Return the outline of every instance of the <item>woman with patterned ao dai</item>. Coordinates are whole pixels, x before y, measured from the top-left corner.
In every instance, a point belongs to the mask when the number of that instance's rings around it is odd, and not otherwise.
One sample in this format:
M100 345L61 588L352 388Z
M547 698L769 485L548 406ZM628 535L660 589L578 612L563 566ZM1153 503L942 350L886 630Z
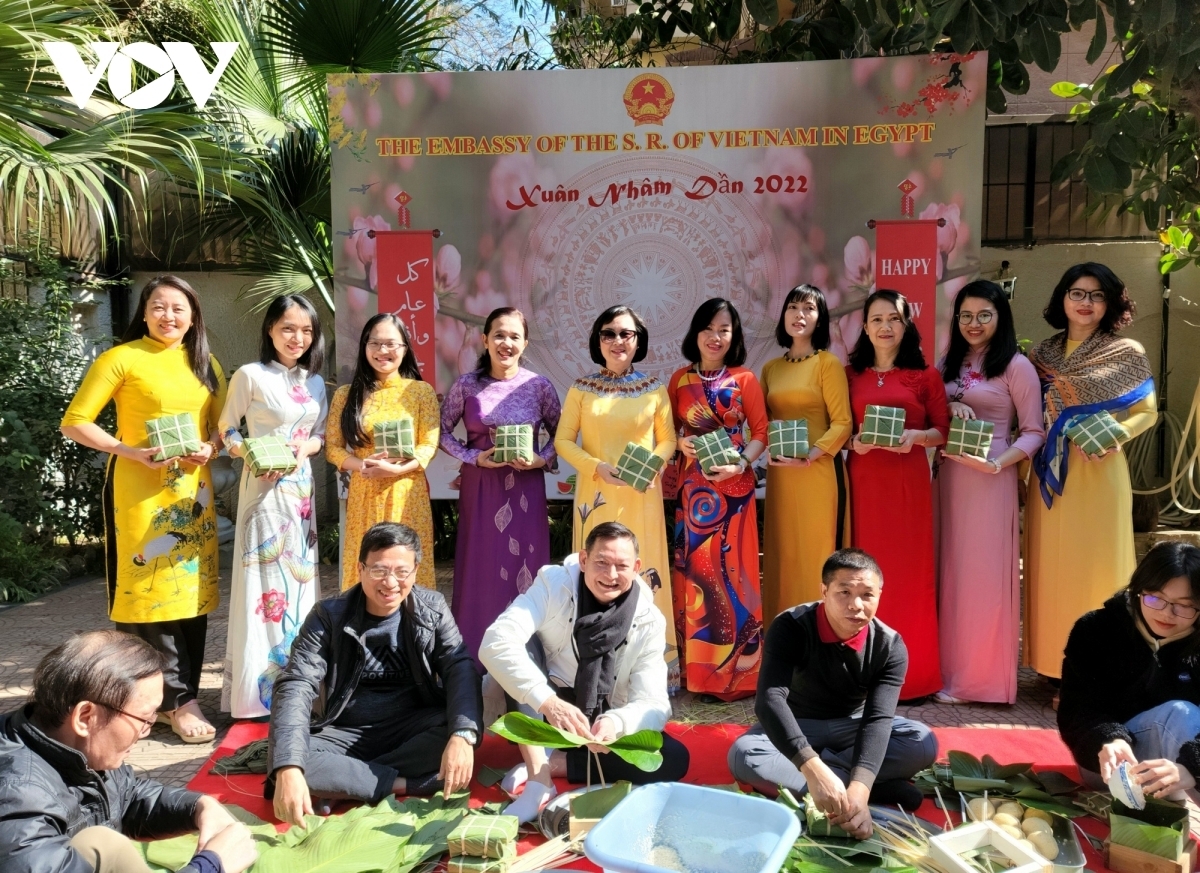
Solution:
M361 333L355 371L351 384L339 387L332 400L326 430L326 459L339 470L351 472L342 545L341 584L343 591L358 583L358 552L363 535L373 524L388 521L406 524L419 534L424 558L418 566L417 585L435 589L432 509L424 470L437 452L440 430L440 413L434 388L422 379L404 322L392 313L379 313L368 320ZM386 453L375 451L374 429L377 424L409 418L413 423L415 450L413 459L388 458Z
M640 544L641 575L654 593L654 602L666 619L667 657L672 690L679 687L678 657L672 612L670 561L666 537L661 474L643 494L616 476L616 466L628 442L636 442L668 462L675 452L676 438L668 392L658 379L637 371L634 365L648 354L648 332L642 319L629 306L619 305L608 308L594 322L589 343L592 361L602 365L600 372L577 380L567 393L554 444L557 454L576 469L573 539L573 550L579 552L591 528L604 521L619 521L634 532Z
M300 295L281 295L272 301L263 318L260 361L244 365L233 374L219 427L232 457L246 456L239 425L244 420L249 439L275 436L287 440L297 460L293 470L254 476L248 463L243 466L240 486L221 707L235 718L253 718L269 714L275 679L287 664L293 640L319 593L313 475L310 458L322 450L327 406L322 370L324 346L318 314L312 304Z
M485 631L516 596L529 588L540 567L551 562L544 471L558 464L553 442L561 410L556 391L548 379L521 367L521 357L528 344L528 326L524 315L516 308L502 307L489 314L483 329L485 346L476 370L458 377L442 401L440 448L462 462L452 612L468 649L480 669L477 653ZM496 426L530 424L534 434L534 454L531 461L495 462L493 457ZM466 444L455 437L454 430L460 420L467 432ZM542 446L536 445L542 429L550 436Z
M120 344L100 355L90 368L62 420L61 433L80 444L110 454L103 494L109 615L117 629L141 637L165 655L164 696L159 717L186 743L212 743L217 732L200 710L197 698L203 665L208 615L219 603L216 513L209 462L216 451L217 421L225 397L225 379L209 348L198 297L189 284L176 276L163 275L144 285L133 319ZM204 442L195 454L156 462L157 449L148 445L147 421L174 414L190 414ZM116 403L116 436L109 434L94 422L110 401Z
M762 392L754 373L743 366L746 350L739 314L729 301L713 297L698 308L682 344L683 356L693 363L673 374L668 389L684 459L674 526L672 589L683 686L688 690L730 700L754 694L762 658L763 624L756 500L756 477L751 465L766 447L767 419ZM715 466L706 474L697 463L693 438L723 428L739 455L738 463Z

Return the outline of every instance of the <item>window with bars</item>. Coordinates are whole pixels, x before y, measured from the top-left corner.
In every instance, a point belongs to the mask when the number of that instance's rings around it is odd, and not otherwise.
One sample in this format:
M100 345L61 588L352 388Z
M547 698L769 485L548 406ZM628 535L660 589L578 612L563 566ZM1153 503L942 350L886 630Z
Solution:
M1032 245L1040 242L1154 238L1139 216L1111 211L1102 216L1089 210L1099 199L1089 191L1080 173L1061 183L1051 183L1051 170L1060 157L1086 142L1090 134L1087 126L1068 122L1045 122L1037 124L994 125L986 127L984 180L983 241L985 245Z

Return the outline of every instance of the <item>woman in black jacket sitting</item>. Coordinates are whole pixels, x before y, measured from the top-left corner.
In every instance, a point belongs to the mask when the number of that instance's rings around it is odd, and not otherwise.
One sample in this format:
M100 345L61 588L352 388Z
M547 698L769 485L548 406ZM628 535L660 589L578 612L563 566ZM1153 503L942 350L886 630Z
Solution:
M1103 608L1087 613L1075 623L1066 645L1058 720L1060 732L1080 768L1084 781L1099 788L1122 760L1131 763L1134 776L1147 795L1179 800L1196 786L1200 772L1200 635L1196 630L1200 598L1200 548L1177 541L1156 545L1137 566L1127 587L1108 599Z

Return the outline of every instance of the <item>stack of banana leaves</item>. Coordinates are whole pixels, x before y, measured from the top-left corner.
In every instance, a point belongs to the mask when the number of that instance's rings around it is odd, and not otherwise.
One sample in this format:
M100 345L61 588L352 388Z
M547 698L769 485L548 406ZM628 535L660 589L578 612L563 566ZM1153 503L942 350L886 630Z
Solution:
M980 760L965 752L950 750L947 762L939 762L917 774L913 782L927 795L938 796L955 810L959 808L959 794L968 799L986 795L996 803L1010 798L1025 806L1072 818L1085 815L1088 811L1073 802L1073 796L1082 789L1081 785L1056 771L1046 770L1035 773L1030 763L1000 764L987 754Z
M929 838L955 826L959 819L943 812L944 823L934 824L900 810L871 806L874 830L867 840L855 840L827 819L807 795L801 803L784 789L778 800L796 811L805 824L782 869L784 873L947 873L929 853ZM961 751L950 751L947 760L919 773L914 781L923 792L939 799L938 805L957 814L969 798L986 796L998 803L1009 797L1027 806L1074 818L1088 811L1072 803L1072 796L1082 787L1061 774L1050 771L1034 773L1031 764L1002 765L986 754L981 760ZM980 873L998 873L1012 863L981 849L964 860Z
M305 816L305 828L293 827L281 834L273 826L236 807L226 807L240 820L249 826L260 855L249 873L410 873L446 853L447 836L468 812L469 795L463 791L444 803L441 797L400 800L390 796L376 806L362 806L333 817ZM168 873L186 865L196 851L198 838L195 833L174 838L137 844L151 871Z

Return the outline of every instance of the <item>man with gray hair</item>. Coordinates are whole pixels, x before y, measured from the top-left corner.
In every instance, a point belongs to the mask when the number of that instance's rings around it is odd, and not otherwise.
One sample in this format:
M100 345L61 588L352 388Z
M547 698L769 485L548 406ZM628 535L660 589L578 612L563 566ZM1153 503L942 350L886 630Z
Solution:
M936 759L937 741L927 725L894 716L909 659L901 635L875 618L884 581L876 560L859 549L844 549L833 553L822 566L821 601L796 606L774 618L767 633L757 690L756 713L760 722L734 743L727 758L733 777L773 796L781 786L799 796L810 793L817 808L854 837L865 840L873 832L868 802L917 809L923 797L909 780Z
M195 829L199 831L198 851L183 873L241 873L258 858L249 831L212 798L137 776L125 760L133 746L150 732L163 698L163 656L143 640L112 629L77 635L48 653L37 667L28 705L0 717L0 865L6 873L146 873L149 869L129 837L153 838Z

